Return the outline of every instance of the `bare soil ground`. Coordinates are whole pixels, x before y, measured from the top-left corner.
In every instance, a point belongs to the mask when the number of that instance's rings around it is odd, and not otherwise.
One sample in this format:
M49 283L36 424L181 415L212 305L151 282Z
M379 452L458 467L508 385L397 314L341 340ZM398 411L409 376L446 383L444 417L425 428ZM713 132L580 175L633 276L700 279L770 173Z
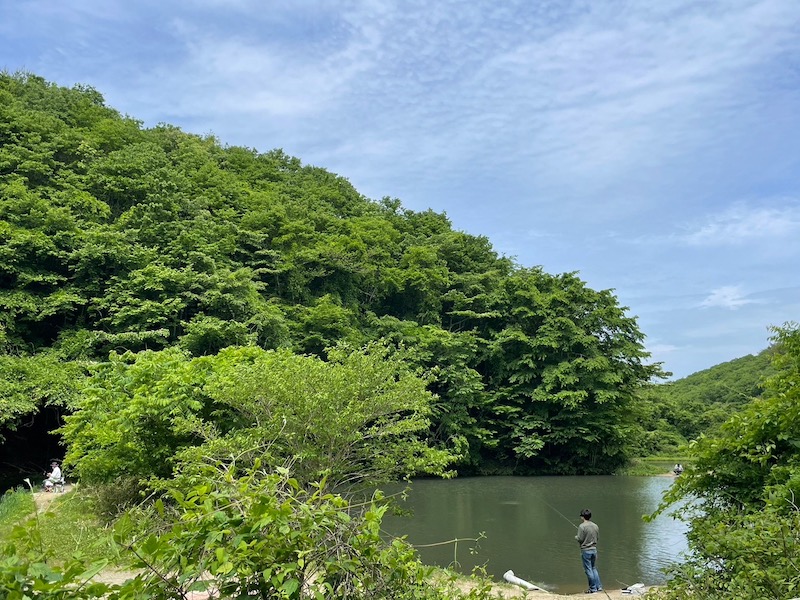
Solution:
M53 492L38 491L33 493L33 499L39 513L46 512L53 501L72 490L71 484L65 484L63 492L59 492L51 491Z

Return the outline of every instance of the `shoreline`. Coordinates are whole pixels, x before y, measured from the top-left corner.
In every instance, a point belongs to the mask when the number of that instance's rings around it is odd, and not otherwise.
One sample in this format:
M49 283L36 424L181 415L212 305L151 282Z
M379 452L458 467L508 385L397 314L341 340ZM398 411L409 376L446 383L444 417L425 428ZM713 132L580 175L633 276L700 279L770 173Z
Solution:
M569 598L590 597L596 600L620 600L633 597L642 597L657 586L649 586L640 594L635 595L628 593L623 593L622 589L605 590L591 594L581 593L561 594L544 590L527 590L520 586L506 582L492 582L491 587L492 597L501 599L554 600ZM106 570L96 575L93 580L111 584L120 584L126 580L135 576L136 572L125 570ZM463 593L467 593L477 587L479 583L463 576L455 581L455 587ZM190 592L186 600L209 600L209 595L205 592Z
M457 576L452 585L463 593L468 593L475 588L486 586L488 581L492 597L503 600L507 599L554 600L589 596L598 599L609 599L620 600L627 598L645 595L660 586L647 586L641 590L637 590L639 594L624 593L622 589L613 589L603 590L590 595L584 592L562 593L542 589L538 590L530 590L518 585L502 580L487 579L476 581L467 576ZM62 493L33 490L33 497L37 512L42 513L47 511L54 500L69 495L73 490L73 485L68 485ZM125 569L116 569L112 567L102 571L91 579L110 584L121 584L126 580L136 576L136 572ZM186 600L209 600L209 594L202 592L191 592ZM666 477L675 477L674 473L668 472L660 475Z
M492 585L491 593L498 598L507 599L522 598L530 600L554 600L566 598L589 597L599 600L611 599L615 600L636 597L644 597L650 590L657 589L658 586L646 586L640 594L625 593L622 589L603 590L592 594L581 593L561 594L544 590L527 590L519 586L505 582L497 582ZM477 585L469 580L462 580L457 587L463 592L468 592Z

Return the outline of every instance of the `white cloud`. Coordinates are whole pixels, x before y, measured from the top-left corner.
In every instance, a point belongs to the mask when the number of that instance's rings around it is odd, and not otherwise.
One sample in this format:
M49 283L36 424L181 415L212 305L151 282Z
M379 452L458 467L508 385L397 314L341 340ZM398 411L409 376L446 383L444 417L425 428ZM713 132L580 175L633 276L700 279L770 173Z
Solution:
M739 244L755 240L780 240L780 238L796 238L800 233L800 202L790 202L782 206L765 206L751 207L739 202L718 215L712 217L708 222L685 235L684 240L691 245L705 246Z
M184 17L173 21L173 33L184 47L186 60L177 71L171 64L165 65L147 79L159 79L168 83L169 92L183 101L182 112L199 115L224 114L229 121L252 119L256 130L275 117L288 118L319 118L338 106L342 95L350 93L359 75L373 68L372 50L377 42L375 30L366 27L357 35L335 43L327 38L316 44L297 45L274 39L269 35L260 38L252 35L233 35L229 32L208 30Z
M755 303L755 300L745 298L741 290L741 286L725 286L714 289L706 299L700 305L708 308L717 307L735 310L745 305Z
M796 0L607 0L599 3L582 0L436 0L280 0L266 4L261 0L190 0L181 4L152 0L31 0L15 4L0 21L1 69L29 68L47 79L68 86L78 82L96 87L114 107L151 125L164 121L197 133L214 133L222 142L266 150L274 147L345 176L367 197L398 196L408 208L445 211L458 228L488 236L497 249L514 255L522 265L541 265L550 272L578 271L594 288L617 288L633 314L641 314L654 348L687 371L740 350L743 331L796 316L796 293L781 296L770 291L795 284L800 256L800 82L796 65L800 63L800 3ZM729 309L698 311L698 306Z

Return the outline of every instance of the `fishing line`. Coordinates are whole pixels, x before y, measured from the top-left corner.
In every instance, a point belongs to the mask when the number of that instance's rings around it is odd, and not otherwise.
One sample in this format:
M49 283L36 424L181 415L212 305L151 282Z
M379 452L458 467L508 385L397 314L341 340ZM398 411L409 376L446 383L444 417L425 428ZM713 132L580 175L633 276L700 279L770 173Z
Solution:
M573 527L577 529L579 527L576 525L567 517L557 509L544 500L541 501L554 511L565 520L570 523Z
M574 528L578 529L578 526L576 525L567 517L557 509L544 500L541 501L554 511L565 520L571 524ZM607 591L603 588L602 590L609 600L611 599Z

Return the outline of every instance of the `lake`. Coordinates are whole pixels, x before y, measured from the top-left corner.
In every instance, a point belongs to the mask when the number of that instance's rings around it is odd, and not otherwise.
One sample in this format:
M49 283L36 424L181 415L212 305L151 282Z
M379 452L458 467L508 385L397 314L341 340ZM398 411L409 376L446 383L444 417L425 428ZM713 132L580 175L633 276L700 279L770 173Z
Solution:
M653 585L666 581L662 569L687 549L685 524L665 514L647 524L641 515L650 514L659 504L662 494L672 483L672 477L595 476L579 477L553 477L480 477L449 480L414 480L408 499L400 504L414 513L412 517L386 516L383 529L390 535L406 535L409 542L418 547L423 563L450 567L457 558L457 570L468 573L475 565L484 565L489 575L498 580L510 568L518 576L554 592L575 593L586 589L586 578L582 570L578 545L574 538L581 509L589 508L600 529L598 549L598 568L604 587L611 589L625 587L637 582ZM424 546L459 538L477 538L482 532L486 537L477 542L460 541L454 556L454 545ZM383 487L388 494L403 488Z

